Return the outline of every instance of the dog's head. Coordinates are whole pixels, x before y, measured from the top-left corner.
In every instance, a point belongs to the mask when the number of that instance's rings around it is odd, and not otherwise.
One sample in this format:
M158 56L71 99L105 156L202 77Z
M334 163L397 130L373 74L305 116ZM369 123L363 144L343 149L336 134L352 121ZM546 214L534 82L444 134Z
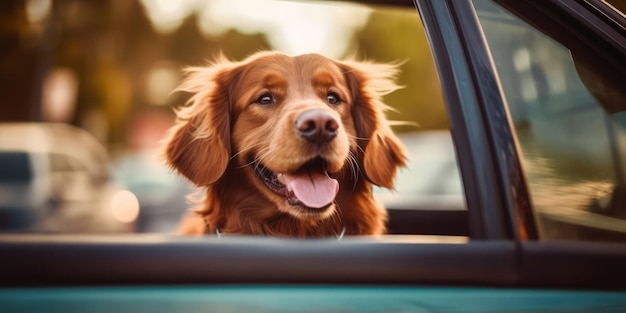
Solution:
M254 186L281 211L300 219L317 220L330 216L335 210L335 198L340 188L352 188L355 180L362 179L383 187L392 188L396 169L405 163L404 148L391 130L384 116L385 105L380 101L383 95L398 88L393 79L397 71L396 66L359 62L340 62L315 54L310 54L294 57L272 52L257 53L242 62L231 62L222 57L207 67L191 68L187 79L179 89L193 93L188 105L178 111L178 121L166 141L165 153L168 164L199 186L208 186L218 183L228 171L229 166L244 169L247 176L240 178L253 181ZM341 177L353 177L350 185L343 186Z

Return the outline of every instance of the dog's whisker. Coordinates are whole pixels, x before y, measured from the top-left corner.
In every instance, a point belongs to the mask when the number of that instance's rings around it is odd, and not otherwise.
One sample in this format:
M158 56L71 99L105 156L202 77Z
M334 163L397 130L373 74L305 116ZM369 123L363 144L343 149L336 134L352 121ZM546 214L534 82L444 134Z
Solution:
M267 148L263 149L268 151L261 151L259 154L253 161L242 167L248 166L252 164L255 164L255 170L258 169L258 165L265 162L261 162L261 160L265 160L267 162L271 162L272 161L270 156L271 156L270 152L271 152L269 148ZM269 170L265 168L263 173L267 173Z
M352 191L353 190L355 190L357 185L358 178L360 170L360 167L357 160L355 155L351 152L349 152L348 158L347 160L349 167L348 169L345 169L350 171L350 175L353 181Z
M258 166L261 162L261 160L266 158L267 157L263 157L269 153L269 151L262 153L257 157L253 160L238 167L240 168L244 168L248 166L255 165L255 170L259 169L258 168ZM264 149L267 150L269 149Z
M343 227L341 232L338 234L337 235L337 240L341 240L344 236L346 231L346 227Z
M345 229L345 225L344 227L341 217L341 213L340 215L341 208L338 202L337 201L333 201L334 205L335 205L335 209L331 216L330 217L332 221L332 224L338 225L337 224Z
M271 153L271 148L267 147L265 148L259 152L257 159L262 160L266 160L266 162L271 163L273 163L273 160L274 158Z
M348 134L346 135L350 138L353 138L359 140L363 140L367 141L371 140L371 138L363 137L355 136Z
M239 151L233 154L229 159L229 161L231 161L241 154L245 152L251 151L252 150L260 146L264 146L263 145L262 143L257 143L257 144L249 146L249 147L242 149Z
M361 153L365 154L365 153L364 149L360 146L357 146L357 148Z
M240 168L244 168L249 166L254 165L255 171L258 167L258 165L259 163L257 159L255 159L248 163L244 164L238 167Z

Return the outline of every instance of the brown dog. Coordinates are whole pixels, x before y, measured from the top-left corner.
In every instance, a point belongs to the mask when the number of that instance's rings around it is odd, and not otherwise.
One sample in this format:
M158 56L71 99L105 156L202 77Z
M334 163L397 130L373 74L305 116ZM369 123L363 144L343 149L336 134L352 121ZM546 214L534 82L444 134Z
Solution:
M311 237L381 234L385 232L386 211L372 196L372 184L392 189L396 169L405 164L405 149L391 130L383 112L387 108L381 101L382 96L399 88L392 79L397 73L397 66L350 61L336 61L314 54L292 57L274 52L260 52L241 62L232 62L221 57L209 66L188 69L188 77L178 90L194 93L187 106L178 111L178 120L166 140L165 154L168 164L197 185L207 189L203 203L188 214L181 225L182 234L228 233Z

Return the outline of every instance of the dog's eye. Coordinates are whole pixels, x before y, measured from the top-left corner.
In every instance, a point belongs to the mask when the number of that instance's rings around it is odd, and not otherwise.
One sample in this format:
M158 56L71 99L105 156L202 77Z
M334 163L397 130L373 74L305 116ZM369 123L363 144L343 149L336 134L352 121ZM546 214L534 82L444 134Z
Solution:
M258 98L256 102L261 105L266 106L273 105L275 101L271 94L267 93L264 93Z
M331 92L330 91L327 95L327 101L329 104L336 105L340 103L341 101L341 100L337 93Z

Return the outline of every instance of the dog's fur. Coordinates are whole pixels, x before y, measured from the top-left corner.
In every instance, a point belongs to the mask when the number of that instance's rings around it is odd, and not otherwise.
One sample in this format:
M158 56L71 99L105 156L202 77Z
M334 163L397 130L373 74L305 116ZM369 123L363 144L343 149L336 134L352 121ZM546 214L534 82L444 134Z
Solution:
M165 141L165 157L169 165L197 185L206 189L203 202L186 215L179 231L184 234L205 234L226 233L307 237L334 236L343 232L347 235L371 235L384 233L387 216L386 210L372 196L372 184L392 189L396 170L406 163L405 148L392 131L384 115L387 106L382 103L382 96L397 89L394 78L398 71L395 65L350 61L337 61L315 54L292 57L276 52L260 52L240 62L232 62L221 56L208 66L188 68L188 76L179 89L193 94L186 106L178 110L178 119ZM333 190L320 192L321 204L306 205L286 185L287 175L320 179L323 183L316 183L308 187L334 189L332 179L337 180L339 189L334 200L327 199ZM270 180L276 190L271 191L263 179ZM314 137L306 137L309 131L314 131Z

